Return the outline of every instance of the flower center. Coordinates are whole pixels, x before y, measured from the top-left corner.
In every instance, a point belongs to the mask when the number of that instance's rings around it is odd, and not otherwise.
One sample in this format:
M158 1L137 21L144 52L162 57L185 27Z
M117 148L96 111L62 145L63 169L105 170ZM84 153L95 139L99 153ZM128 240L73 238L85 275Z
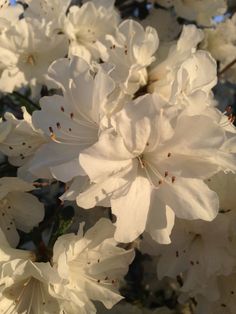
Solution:
M36 64L36 59L34 55L32 54L31 54L27 56L26 59L26 63L32 66L35 66Z

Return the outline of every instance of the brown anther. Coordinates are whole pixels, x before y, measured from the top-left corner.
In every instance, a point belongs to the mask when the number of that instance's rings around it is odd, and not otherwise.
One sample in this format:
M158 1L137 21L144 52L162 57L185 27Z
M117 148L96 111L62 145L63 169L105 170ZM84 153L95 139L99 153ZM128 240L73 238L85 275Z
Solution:
M106 276L104 280L108 280L108 276Z
M70 113L70 118L73 119L74 117L74 113Z
M112 282L113 285L115 282L115 280L110 281Z
M72 129L71 128L68 129L71 133Z
M189 262L191 263L189 264L194 265L194 262L192 261Z
M148 143L147 141L146 146L149 146L149 142Z
M169 152L167 156L167 157L171 157L171 153Z
M10 148L8 149L13 150L13 147L11 146L8 147Z
M97 282L100 283L100 279L98 279Z
M230 122L233 116L232 112L228 117L228 119Z
M35 59L33 55L29 55L27 58L26 63L30 64L30 65L34 66L36 63Z
M125 54L126 56L128 54L128 50L126 48L124 52Z
M175 175L174 177L173 175L171 179L172 181L172 183L174 183L176 179Z
M225 110L227 113L233 112L232 111L232 106L230 105L228 105Z
M165 171L164 176L167 177L168 175L168 171Z
M160 180L158 181L159 185L162 184L162 180Z
M117 48L116 47L113 43L112 48L113 49Z
M24 142L22 142L23 147L25 145L27 144Z
M177 250L176 252L176 256L178 259L179 255L179 252Z
M62 107L60 108L63 113L65 111L64 108L64 107Z
M49 129L50 133L53 133L53 129L50 125Z
M57 121L56 125L59 130L61 127L60 123L58 122Z
M99 264L100 260L100 259L98 259L97 261Z

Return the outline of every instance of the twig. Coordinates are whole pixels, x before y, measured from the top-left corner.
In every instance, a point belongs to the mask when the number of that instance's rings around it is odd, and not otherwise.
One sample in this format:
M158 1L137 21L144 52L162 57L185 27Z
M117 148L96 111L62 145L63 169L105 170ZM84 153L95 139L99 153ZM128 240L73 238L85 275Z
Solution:
M236 64L236 58L232 61L221 70L218 74L219 77L227 71L235 64Z
M26 97L20 93L16 91L14 91L13 94L14 95L29 103L31 105L36 109L40 110L41 108L31 100Z

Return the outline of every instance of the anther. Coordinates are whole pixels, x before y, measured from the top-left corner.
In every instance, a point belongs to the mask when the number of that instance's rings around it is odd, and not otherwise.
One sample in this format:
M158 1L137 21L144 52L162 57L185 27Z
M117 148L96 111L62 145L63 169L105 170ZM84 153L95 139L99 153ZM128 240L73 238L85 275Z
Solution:
M174 177L173 175L171 179L172 181L172 183L174 183L176 179L175 175Z
M164 176L167 177L168 175L168 171L165 171Z
M64 108L64 107L62 107L60 108L63 113L65 111Z
M57 121L56 125L59 130L61 127L60 123L58 122Z
M74 114L72 113L70 113L70 118L73 119L74 118Z
M167 156L167 157L171 157L171 153L169 152Z

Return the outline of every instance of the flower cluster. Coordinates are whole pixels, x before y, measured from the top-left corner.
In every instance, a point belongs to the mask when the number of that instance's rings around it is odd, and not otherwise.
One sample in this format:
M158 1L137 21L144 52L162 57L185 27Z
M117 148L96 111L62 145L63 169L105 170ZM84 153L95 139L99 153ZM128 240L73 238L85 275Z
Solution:
M139 22L130 18L123 20L113 0L94 0L72 5L69 0L28 0L13 6L6 0L0 6L0 92L10 104L11 111L4 109L0 123L0 150L13 174L0 178L0 313L78 313L85 314L96 313L97 305L91 301L100 301L109 310L123 298L119 290L134 258L134 247L157 258L157 276L160 280L165 277L176 279L181 283L178 291L180 304L194 301L194 313L234 314L236 307L235 295L236 291L235 277L236 267L235 245L236 241L236 205L234 199L236 160L236 131L232 106L228 106L224 112L220 111L213 90L217 83L217 59L220 71L232 63L235 55L235 16L212 29L201 30L196 25L211 26L213 17L226 11L226 2L222 0L206 1L156 1L162 9L151 8L150 20ZM92 223L73 214L68 218L72 206L77 210L91 210ZM165 27L155 23L156 13L166 15ZM232 64L227 79L236 83L235 64ZM176 16L196 23L180 26ZM134 307L125 303L124 308L131 313ZM14 110L20 97L22 107ZM170 312L164 308L163 313Z

